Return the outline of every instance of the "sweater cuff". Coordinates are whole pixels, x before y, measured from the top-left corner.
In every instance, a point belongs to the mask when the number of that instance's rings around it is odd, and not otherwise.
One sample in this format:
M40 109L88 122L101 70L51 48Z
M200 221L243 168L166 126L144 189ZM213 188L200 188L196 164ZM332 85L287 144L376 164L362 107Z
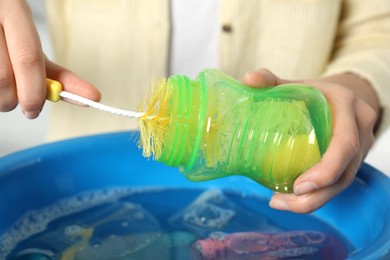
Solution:
M377 96L379 99L382 110L382 116L380 124L376 134L378 136L388 128L390 124L390 72L390 50L385 50L363 50L358 53L351 54L340 57L333 60L326 69L324 75L322 76L327 77L345 73L352 73L361 77L369 82L376 92Z

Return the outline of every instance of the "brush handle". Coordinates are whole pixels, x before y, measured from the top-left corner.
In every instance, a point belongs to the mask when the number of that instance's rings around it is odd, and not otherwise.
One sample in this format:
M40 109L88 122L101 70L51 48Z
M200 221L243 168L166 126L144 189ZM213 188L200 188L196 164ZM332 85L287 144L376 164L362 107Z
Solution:
M53 102L57 102L63 98L77 102L100 110L106 112L132 118L138 118L142 117L145 113L130 110L126 110L113 107L99 103L72 93L63 90L62 84L60 82L50 79L46 79L47 93L46 99Z
M50 79L46 79L47 93L46 99L53 102L57 102L62 99L61 98L60 94L62 91L62 85L60 82Z

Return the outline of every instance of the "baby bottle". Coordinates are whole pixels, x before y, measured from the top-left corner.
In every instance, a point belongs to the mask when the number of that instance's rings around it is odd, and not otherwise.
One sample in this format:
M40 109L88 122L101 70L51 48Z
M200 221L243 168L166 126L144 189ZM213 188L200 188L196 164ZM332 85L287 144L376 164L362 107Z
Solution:
M330 111L325 98L319 90L313 87L299 84L288 84L259 89L251 88L216 69L205 69L193 80L183 75L174 75L162 82L146 105L146 113L140 120L140 143L144 156L152 156L158 161L170 166L179 167L180 171L191 181L203 181L231 175L244 175L275 191L286 193L292 192L293 183L297 177L319 161L326 150L331 138L331 122Z

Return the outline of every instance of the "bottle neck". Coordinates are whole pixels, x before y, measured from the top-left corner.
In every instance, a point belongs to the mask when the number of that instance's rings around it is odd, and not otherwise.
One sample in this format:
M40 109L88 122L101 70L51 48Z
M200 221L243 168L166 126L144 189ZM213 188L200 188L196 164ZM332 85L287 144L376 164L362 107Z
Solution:
M201 79L197 80L190 80L187 76L179 75L175 75L168 78L167 85L170 89L170 98L167 113L170 119L169 125L167 131L166 139L164 141L161 157L156 160L171 166L182 166L188 169L192 168L199 150L204 122L206 106L206 87L204 83Z

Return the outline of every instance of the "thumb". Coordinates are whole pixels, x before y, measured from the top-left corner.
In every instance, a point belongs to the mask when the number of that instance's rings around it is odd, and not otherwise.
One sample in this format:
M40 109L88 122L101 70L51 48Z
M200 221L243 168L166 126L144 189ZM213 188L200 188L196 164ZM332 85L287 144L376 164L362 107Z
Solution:
M243 82L245 84L251 87L260 88L265 87L269 87L287 83L287 81L283 80L278 77L273 73L267 69L263 68L257 70L248 72L244 75Z
M46 58L46 74L48 78L58 81L63 85L63 90L95 101L100 101L101 95L98 89L90 83L86 81L69 70L51 61Z

